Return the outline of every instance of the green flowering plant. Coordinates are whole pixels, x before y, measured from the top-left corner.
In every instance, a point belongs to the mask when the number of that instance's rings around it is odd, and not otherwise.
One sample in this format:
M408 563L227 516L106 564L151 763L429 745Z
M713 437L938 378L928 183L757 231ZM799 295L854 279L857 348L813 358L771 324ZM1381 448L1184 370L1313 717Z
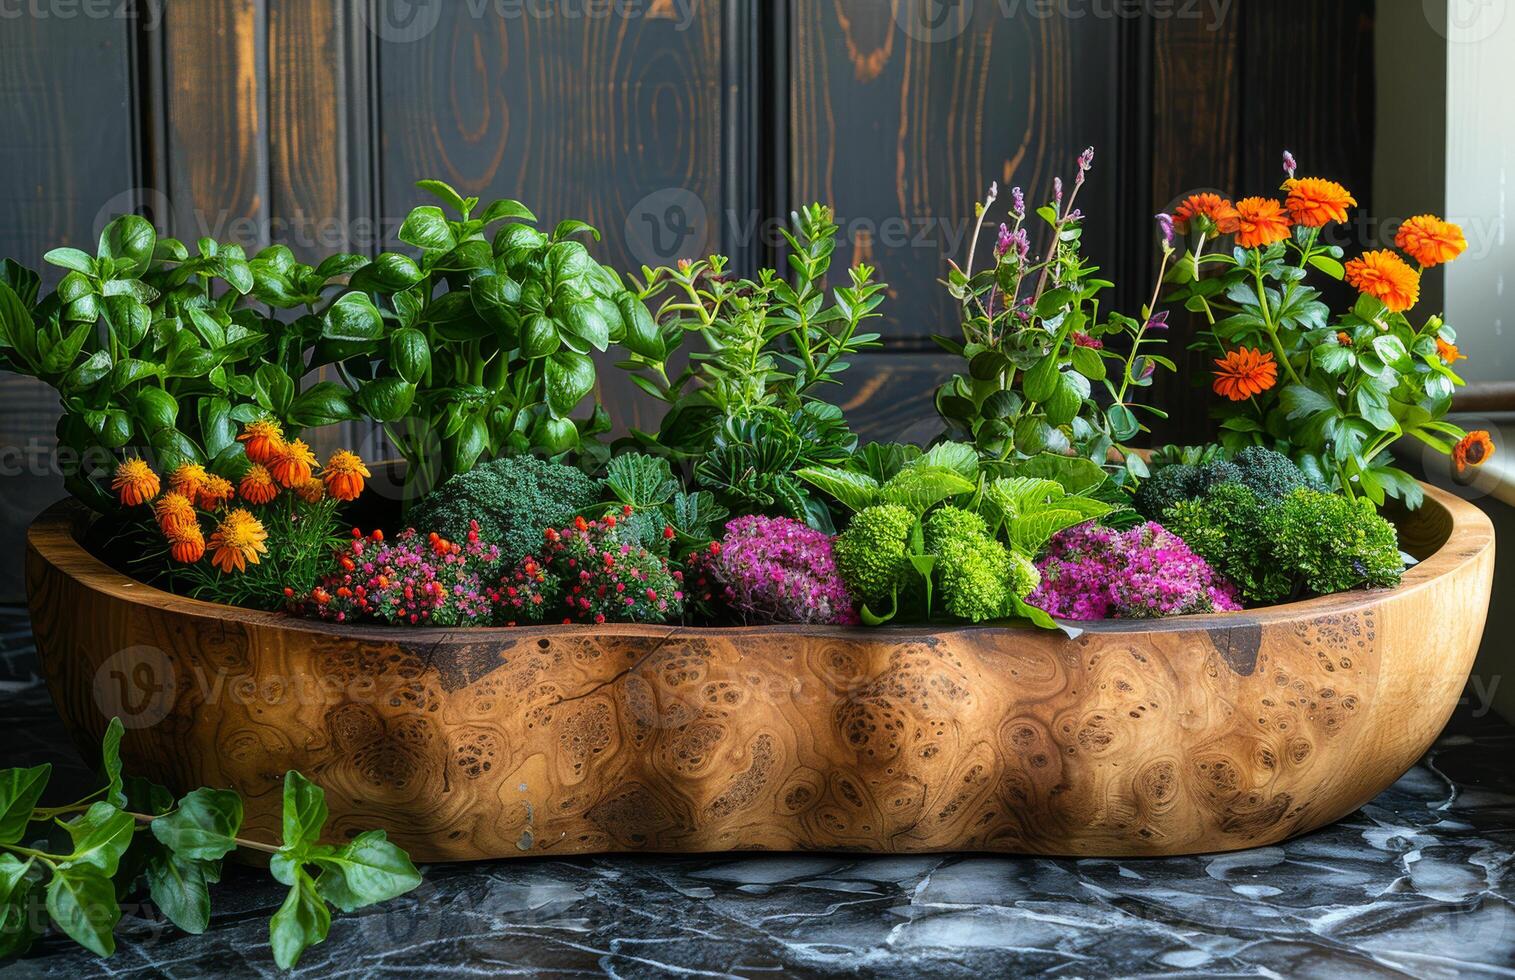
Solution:
M794 279L791 283L771 269L763 269L756 280L734 279L722 255L654 270L644 268L638 299L657 305L656 333L628 333L624 345L631 353L622 366L633 372L633 383L668 406L657 434L633 432L633 441L648 453L665 456L688 468L694 487L712 492L718 504L737 512L775 512L801 519L821 530L833 530L832 514L795 474L807 466L843 464L857 447L857 439L846 426L839 408L821 398L857 353L880 346L877 333L863 329L884 299L885 284L874 282L874 270L864 264L849 270L849 284L831 289L829 305L827 280L839 230L831 210L814 204L791 216L793 230L785 229ZM690 351L686 369L670 375L670 361L693 335L704 347Z
M1264 446L1290 455L1312 479L1379 506L1392 496L1414 509L1424 497L1416 479L1395 465L1389 446L1409 436L1464 463L1483 461L1486 444L1445 419L1455 389L1464 383L1452 367L1460 358L1455 331L1436 315L1412 321L1423 270L1455 259L1467 246L1460 228L1427 214L1407 220L1396 234L1396 248L1369 251L1342 264L1343 249L1320 241L1324 227L1347 220L1355 201L1343 185L1316 177L1297 178L1294 157L1285 153L1283 197L1251 197L1233 204L1213 194L1191 195L1176 210L1177 227L1191 242L1171 268L1168 299L1205 316L1208 326L1194 346L1216 355L1215 393L1224 400L1211 412L1220 422L1220 438L1225 447ZM1350 310L1335 316L1310 276L1346 281L1361 294Z
M117 717L108 726L101 746L105 784L76 802L58 806L40 806L51 772L51 764L0 770L0 959L23 954L39 936L33 903L41 901L58 931L101 957L114 953L114 928L122 916L118 898L143 888L171 923L194 935L206 931L211 911L210 886L220 881L222 859L240 849L267 854L272 876L290 889L284 902L270 920L270 942L277 967L293 968L305 949L326 939L334 907L346 913L406 894L422 881L405 852L388 841L383 831L365 831L341 846L319 843L328 815L323 790L294 770L285 774L281 840L277 843L242 838L243 800L231 790L200 788L175 801L166 789L141 777L124 775L119 751L125 728ZM68 840L57 845L31 839L45 830L60 829Z
M642 350L658 333L646 308L611 269L594 261L579 236L600 237L597 230L578 220L561 221L550 233L535 229L536 216L517 200L498 200L484 206L440 181L424 180L417 185L447 206L425 205L412 210L397 233L400 240L420 251L419 257L385 252L353 277L350 290L328 314L315 362L334 362L366 415L380 423L407 462L407 500L470 470L478 460L533 452L557 459L575 450L601 462L606 454L593 438L609 430L609 417L598 403L586 417L573 416L595 389L596 371L591 354L618 342Z
M990 267L979 270L975 262L982 228L999 196L997 184L976 208L977 223L965 266L952 265L945 286L961 306L960 337L938 337L939 345L968 361L968 373L954 377L936 391L935 403L952 439L973 443L984 454L1002 459L1033 457L1044 452L1071 453L1103 464L1113 450L1133 477L1145 475L1145 462L1126 445L1147 429L1138 412L1165 419L1165 412L1137 401L1137 392L1150 386L1157 367L1173 370L1173 362L1151 350L1154 332L1166 328L1166 314L1155 309L1156 293L1138 318L1100 311L1100 293L1112 286L1081 253L1085 215L1074 206L1093 161L1092 148L1080 155L1072 190L1065 199L1062 179L1056 181L1053 199L1033 214L1048 228L1045 256L1033 257L1030 218L1021 188L1014 188L1007 222L1001 224ZM1165 243L1162 260L1165 268L1172 251Z
M235 426L266 417L277 418L294 437L300 429L356 419L360 416L347 390L329 381L308 382L308 354L325 328L335 290L368 259L339 253L313 267L296 262L287 248L273 245L249 259L241 246L200 238L193 252L177 239L163 237L142 217L125 214L106 225L93 255L74 247L54 248L44 260L67 271L53 292L39 296L40 276L7 259L0 267L0 368L40 379L57 390L63 412L57 430L66 485L75 497L102 512L113 510L113 498L102 484L119 460L149 456L166 472L186 463L199 463L224 476L237 477L243 464Z

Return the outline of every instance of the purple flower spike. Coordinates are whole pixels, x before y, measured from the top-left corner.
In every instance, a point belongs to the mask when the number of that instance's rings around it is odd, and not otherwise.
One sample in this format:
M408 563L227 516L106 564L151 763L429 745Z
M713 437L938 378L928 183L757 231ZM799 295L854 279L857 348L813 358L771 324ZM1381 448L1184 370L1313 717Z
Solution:
M1012 215L1018 218L1022 218L1026 215L1024 193L1022 188L1018 186L1013 188L1011 192L1012 200Z
M1286 149L1283 153L1283 168L1287 176L1292 179L1295 175L1297 169L1297 165L1294 155Z
M1160 233L1165 245L1170 247L1174 244L1175 232L1174 221L1171 215L1164 213L1160 213L1156 215L1156 219Z
M1094 149L1092 146L1085 149L1080 155L1078 159L1078 164L1080 171L1086 171L1091 169L1094 157Z
M1168 319L1169 315L1168 311L1164 310L1153 313L1145 325L1145 330L1165 330L1169 328Z
M997 242L995 248L995 254L996 258L1001 258L1009 251L1013 243L1013 235L1007 224L1001 223L999 227Z
M1061 177L1054 177L1054 201L1059 204L1062 202L1064 194L1063 183Z

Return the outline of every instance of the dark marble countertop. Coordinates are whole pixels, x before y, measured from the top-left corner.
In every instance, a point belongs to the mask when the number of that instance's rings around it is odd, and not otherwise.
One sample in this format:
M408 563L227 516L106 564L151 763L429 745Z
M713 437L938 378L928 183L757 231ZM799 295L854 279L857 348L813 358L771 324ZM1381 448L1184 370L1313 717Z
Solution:
M718 858L593 858L425 867L419 890L378 908L334 917L329 941L306 952L297 973L323 977L486 975L758 977L803 974L976 977L1043 972L1065 977L1146 976L1515 976L1515 729L1465 706L1428 756L1374 802L1334 826L1279 846L1226 855L1156 860L1058 860L967 855L861 858L849 855L735 855ZM115 957L102 961L59 936L49 936L26 958L0 966L5 977L276 975L267 941L267 921L284 893L265 873L230 867L213 896L214 916L205 936L181 934L148 907L126 908ZM0 610L0 735L6 766L54 762L60 778L87 779L36 675L24 614Z

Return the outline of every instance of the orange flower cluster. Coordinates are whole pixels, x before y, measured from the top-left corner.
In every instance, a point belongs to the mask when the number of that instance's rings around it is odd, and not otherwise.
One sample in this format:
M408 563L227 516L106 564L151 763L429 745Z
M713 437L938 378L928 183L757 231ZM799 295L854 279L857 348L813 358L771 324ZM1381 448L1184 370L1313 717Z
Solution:
M211 563L224 573L241 572L267 554L267 530L252 512L241 506L221 513L238 498L247 505L262 506L274 501L283 490L291 490L304 504L317 504L328 496L339 501L351 501L360 496L371 473L358 455L342 449L333 453L318 475L311 448L298 439L286 440L280 426L270 419L250 423L238 437L250 462L237 485L197 463L184 463L167 476L166 492L158 474L142 459L128 459L117 466L111 485L123 507L149 505L174 561L186 564L198 563L209 551ZM201 516L210 516L217 523L208 540L201 526Z
M1278 368L1272 353L1246 348L1230 351L1222 358L1215 361L1218 368L1213 386L1214 391L1232 401L1242 401L1268 390L1276 384Z

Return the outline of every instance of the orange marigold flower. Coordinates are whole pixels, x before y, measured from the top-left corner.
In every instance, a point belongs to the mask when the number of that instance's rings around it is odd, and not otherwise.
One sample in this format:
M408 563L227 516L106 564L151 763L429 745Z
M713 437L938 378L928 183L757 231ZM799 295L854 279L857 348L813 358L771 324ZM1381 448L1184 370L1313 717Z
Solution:
M365 479L372 476L360 457L348 450L338 450L330 456L324 469L322 477L328 490L335 499L343 501L354 501L363 492Z
M1453 452L1453 461L1458 471L1463 471L1470 467L1482 466L1496 451L1489 433L1485 430L1473 430L1455 445Z
M268 469L276 480L285 488L293 488L307 481L312 477L316 459L312 451L303 441L296 439L285 444L268 465Z
M1279 202L1271 198L1253 197L1241 200L1235 205L1238 216L1237 244L1243 248L1265 247L1288 238L1291 233L1290 221Z
M1318 228L1332 222L1345 222L1348 218L1348 208L1356 206L1358 202L1343 185L1326 179L1310 177L1287 180L1283 185L1287 195L1285 205L1294 223L1307 227Z
M1403 312L1413 307L1419 300L1420 275L1397 254L1389 250L1375 250L1349 261L1345 268L1345 280L1360 292L1377 298L1382 301L1390 312Z
M262 505L271 501L279 494L279 488L266 466L257 463L250 465L240 482L238 490L243 499L254 505Z
M211 537L207 545L212 552L211 563L224 573L245 571L247 563L258 564L262 555L267 553L267 533L262 524L247 510L239 508L228 513Z
M1217 194L1211 193L1192 194L1177 206L1173 214L1174 223L1179 232L1187 234L1194 226L1208 234L1214 233L1229 234L1238 230L1238 214L1234 205Z
M245 443L245 453L252 462L266 465L272 462L284 448L284 438L282 429L278 422L271 419L261 419L248 424L237 438Z
M1272 388L1277 382L1277 366L1272 353L1240 347L1214 362L1219 367L1213 386L1215 392L1233 401L1242 401Z
M210 476L202 465L194 463L185 463L178 467L169 477L168 485L171 490L182 495L192 501L198 498L206 486Z
M325 498L326 487L320 478L313 477L295 488L295 492L302 501L308 504L318 504Z
M235 490L231 482L224 477L211 473L207 478L205 486L201 491L197 502L200 507L207 510L214 510L233 498Z
M175 491L170 491L158 499L153 505L155 517L161 530L166 534L177 528L190 525L198 526L198 517L193 502L186 496Z
M1459 348L1455 345L1437 337L1435 341L1438 355L1445 363L1452 364L1459 360L1466 359L1466 356L1461 354Z
M156 497L161 488L159 476L142 459L127 459L117 466L112 479L112 489L116 491L123 506L133 507L146 503Z
M1402 224L1395 238L1395 244L1424 268L1429 268L1452 261L1461 255L1467 248L1467 242L1460 226L1445 221L1430 214L1410 218Z
M204 556L206 544L202 531L197 522L165 529L165 534L170 546L170 556L176 561L187 564L197 562Z

